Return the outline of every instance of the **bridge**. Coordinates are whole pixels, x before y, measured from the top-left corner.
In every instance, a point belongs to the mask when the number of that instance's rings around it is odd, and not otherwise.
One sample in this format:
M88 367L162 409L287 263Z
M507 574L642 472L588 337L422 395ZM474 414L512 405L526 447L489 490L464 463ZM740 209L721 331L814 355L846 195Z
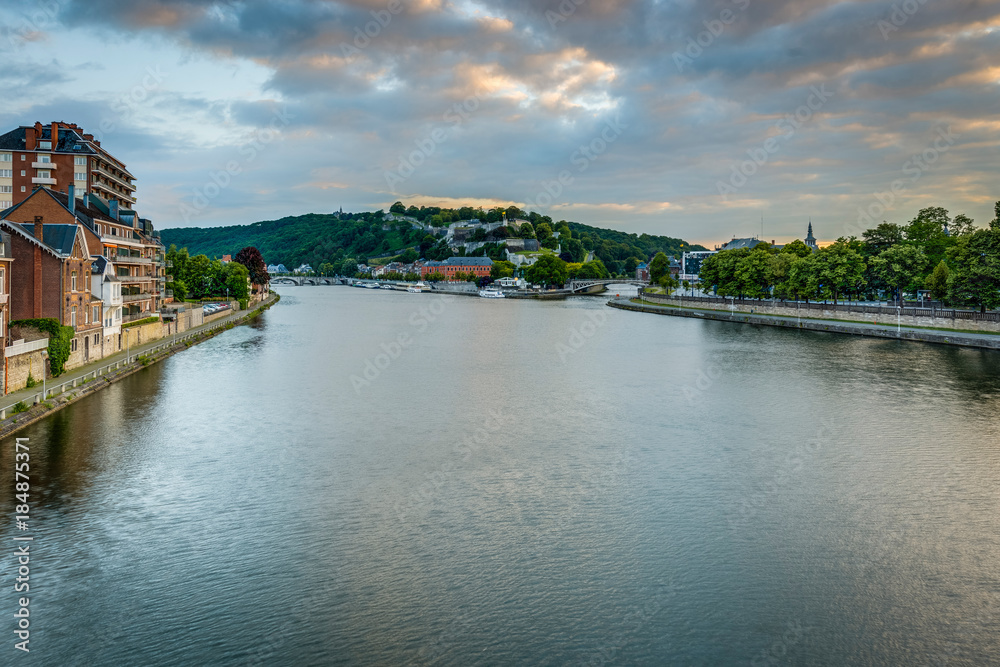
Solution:
M645 287L650 285L649 281L645 281L632 279L605 279L601 280L589 279L579 279L570 281L569 286L570 290L575 293L592 293L602 291L609 285L631 285L639 287ZM599 287L602 289L594 289Z
M271 284L289 284L298 286L309 285L344 285L349 284L347 278L316 276L275 276L271 278Z

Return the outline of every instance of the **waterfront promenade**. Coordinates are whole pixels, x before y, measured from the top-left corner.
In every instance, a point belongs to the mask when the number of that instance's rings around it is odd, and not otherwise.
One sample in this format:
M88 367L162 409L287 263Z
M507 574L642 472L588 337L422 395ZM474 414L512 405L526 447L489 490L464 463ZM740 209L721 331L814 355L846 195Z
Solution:
M971 332L957 331L941 328L930 328L910 326L897 326L892 324L857 322L809 317L801 317L701 308L662 305L636 299L621 298L608 301L609 306L625 310L663 315L798 329L874 337L927 342L958 346L983 348L1000 350L1000 333Z

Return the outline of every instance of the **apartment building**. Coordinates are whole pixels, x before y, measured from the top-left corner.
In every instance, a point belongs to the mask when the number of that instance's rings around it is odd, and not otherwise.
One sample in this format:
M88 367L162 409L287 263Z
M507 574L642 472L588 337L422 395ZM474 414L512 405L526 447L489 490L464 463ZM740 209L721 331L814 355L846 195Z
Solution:
M0 136L0 210L25 200L39 186L67 194L72 185L78 198L88 194L96 194L106 201L115 202L121 209L133 209L135 202L135 179L123 162L112 155L101 146L101 142L74 123L55 122L45 125L37 121L33 126L21 126Z

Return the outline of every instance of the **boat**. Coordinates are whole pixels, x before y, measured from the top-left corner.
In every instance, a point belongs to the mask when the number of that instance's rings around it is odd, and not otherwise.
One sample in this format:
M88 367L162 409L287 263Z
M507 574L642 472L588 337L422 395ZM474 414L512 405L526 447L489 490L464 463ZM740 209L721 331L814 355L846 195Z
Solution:
M421 293L428 290L428 286L421 281L419 281L413 285L409 285L406 287L406 291L412 293Z
M479 291L479 296L483 298L505 298L504 293L500 289L494 288L486 288Z

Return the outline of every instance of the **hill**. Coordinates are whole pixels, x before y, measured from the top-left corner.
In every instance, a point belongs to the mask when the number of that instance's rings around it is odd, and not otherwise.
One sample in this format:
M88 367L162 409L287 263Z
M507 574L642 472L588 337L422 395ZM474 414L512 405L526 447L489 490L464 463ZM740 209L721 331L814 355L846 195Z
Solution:
M451 254L435 239L429 239L427 231L404 219L385 221L383 211L331 214L312 214L226 227L164 229L161 233L164 244L187 248L192 255L203 254L213 257L236 253L245 246L256 246L268 264L286 264L290 269L306 262L316 268L325 263L337 264L347 258L356 258L362 262L369 258L399 253L408 248L418 248L424 256L433 245L433 259L443 259L442 253ZM614 273L631 272L636 262L645 261L661 251L671 256L679 256L680 251L705 249L671 237L632 234L565 221L553 223L550 218L511 207L505 211L510 219L524 218L536 225L546 223L556 230L569 228L573 239L579 240L585 250L591 251ZM446 225L451 222L475 217L485 222L499 220L503 212L466 209L443 209L432 207L404 210L394 207L394 211L430 225Z

